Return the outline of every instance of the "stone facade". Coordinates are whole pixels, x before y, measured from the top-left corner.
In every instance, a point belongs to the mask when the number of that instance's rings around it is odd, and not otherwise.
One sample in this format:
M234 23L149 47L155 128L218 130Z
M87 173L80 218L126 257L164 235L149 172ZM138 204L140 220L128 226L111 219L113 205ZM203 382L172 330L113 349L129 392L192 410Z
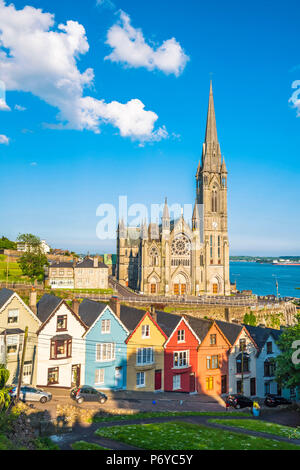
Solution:
M120 221L118 229L117 246L117 278L121 284L149 295L198 295L202 294L219 295L230 295L229 260L229 248L227 218L227 171L225 162L221 155L217 134L213 94L211 85L210 93L205 141L203 145L202 162L198 167L196 177L196 200L191 225L186 222L183 215L177 220L171 221L168 204L166 200L160 225L152 222L149 226L145 223L140 227L125 227L124 222Z
M108 289L108 282L109 268L103 263L99 262L98 258L91 258L87 257L83 261L76 263L69 262L61 263L54 263L49 267L48 282L52 289L66 288L67 289Z

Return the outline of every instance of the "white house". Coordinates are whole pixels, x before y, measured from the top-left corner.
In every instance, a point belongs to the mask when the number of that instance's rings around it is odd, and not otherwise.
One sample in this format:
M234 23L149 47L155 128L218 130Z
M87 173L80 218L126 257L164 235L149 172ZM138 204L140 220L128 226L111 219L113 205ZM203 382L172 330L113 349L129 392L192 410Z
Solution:
M281 335L282 331L269 328L246 326L245 327L248 331L255 342L258 348L256 360L256 371L257 383L256 387L257 389L256 396L264 398L268 393L275 394L282 394L279 386L275 380L275 364L274 359L281 353L276 343Z
M42 298L37 305L37 315L42 324L38 332L37 382L38 386L48 386L70 388L79 384L85 375L85 342L82 337L87 329L87 327L78 315L78 307L75 302L72 309L64 300L54 296L46 294Z
M49 253L51 249L49 245L47 244L45 240L41 240L40 246L41 250L44 254L48 254ZM28 251L28 245L25 243L20 242L18 243L17 244L17 251L21 251L24 252Z

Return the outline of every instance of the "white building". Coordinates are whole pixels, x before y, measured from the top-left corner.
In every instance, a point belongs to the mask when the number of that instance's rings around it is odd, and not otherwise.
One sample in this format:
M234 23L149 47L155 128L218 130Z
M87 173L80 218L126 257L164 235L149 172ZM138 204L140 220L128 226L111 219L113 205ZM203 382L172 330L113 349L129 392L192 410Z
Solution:
M37 308L37 315L42 324L38 331L37 382L38 386L49 386L70 388L80 384L81 380L85 375L85 342L82 337L87 328L76 312L77 304L73 303L73 309L63 300L52 295L45 294L38 303Z
M51 249L49 245L47 244L45 240L41 240L41 242L40 246L41 250L44 254L48 254L49 253ZM18 243L17 246L17 251L25 252L28 251L29 246L25 243Z

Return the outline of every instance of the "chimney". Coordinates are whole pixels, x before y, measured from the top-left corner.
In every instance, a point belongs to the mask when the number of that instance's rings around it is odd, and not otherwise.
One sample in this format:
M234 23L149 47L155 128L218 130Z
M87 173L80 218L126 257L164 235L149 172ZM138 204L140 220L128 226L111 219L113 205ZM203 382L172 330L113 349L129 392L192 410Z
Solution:
M31 310L36 314L37 314L37 293L35 289L33 287L32 290L29 295L29 305Z
M76 315L80 315L79 314L80 301L75 299L73 299L72 302L72 309Z
M93 260L94 266L94 268L98 268L99 262L98 258L96 257L95 256Z
M113 311L117 316L119 319L120 317L120 313L121 307L119 298L117 296L113 296L110 300L109 305Z
M157 322L157 313L155 307L155 305L151 305L150 309L150 313L154 321Z

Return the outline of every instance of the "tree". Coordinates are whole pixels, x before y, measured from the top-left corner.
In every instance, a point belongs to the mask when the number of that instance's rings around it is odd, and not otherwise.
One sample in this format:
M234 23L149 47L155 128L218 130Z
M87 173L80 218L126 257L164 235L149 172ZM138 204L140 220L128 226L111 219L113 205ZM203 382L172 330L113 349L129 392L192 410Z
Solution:
M34 281L35 279L42 280L44 279L44 267L49 265L48 261L46 256L40 252L36 253L32 252L25 252L23 256L19 259L18 263L22 271L23 275L27 276Z
M11 398L8 391L6 387L5 387L10 375L10 374L8 370L5 365L0 365L0 412L4 409L8 408L9 405L11 401Z
M300 382L300 315L298 315L298 321L296 325L286 328L280 337L277 343L281 351L280 355L276 357L276 380L282 387L291 388L299 386Z
M2 237L0 240L0 250L15 250L16 248L16 243L3 236Z
M23 244L25 248L26 252L41 253L42 253L41 242L40 238L32 234L20 234L17 238L17 242Z

